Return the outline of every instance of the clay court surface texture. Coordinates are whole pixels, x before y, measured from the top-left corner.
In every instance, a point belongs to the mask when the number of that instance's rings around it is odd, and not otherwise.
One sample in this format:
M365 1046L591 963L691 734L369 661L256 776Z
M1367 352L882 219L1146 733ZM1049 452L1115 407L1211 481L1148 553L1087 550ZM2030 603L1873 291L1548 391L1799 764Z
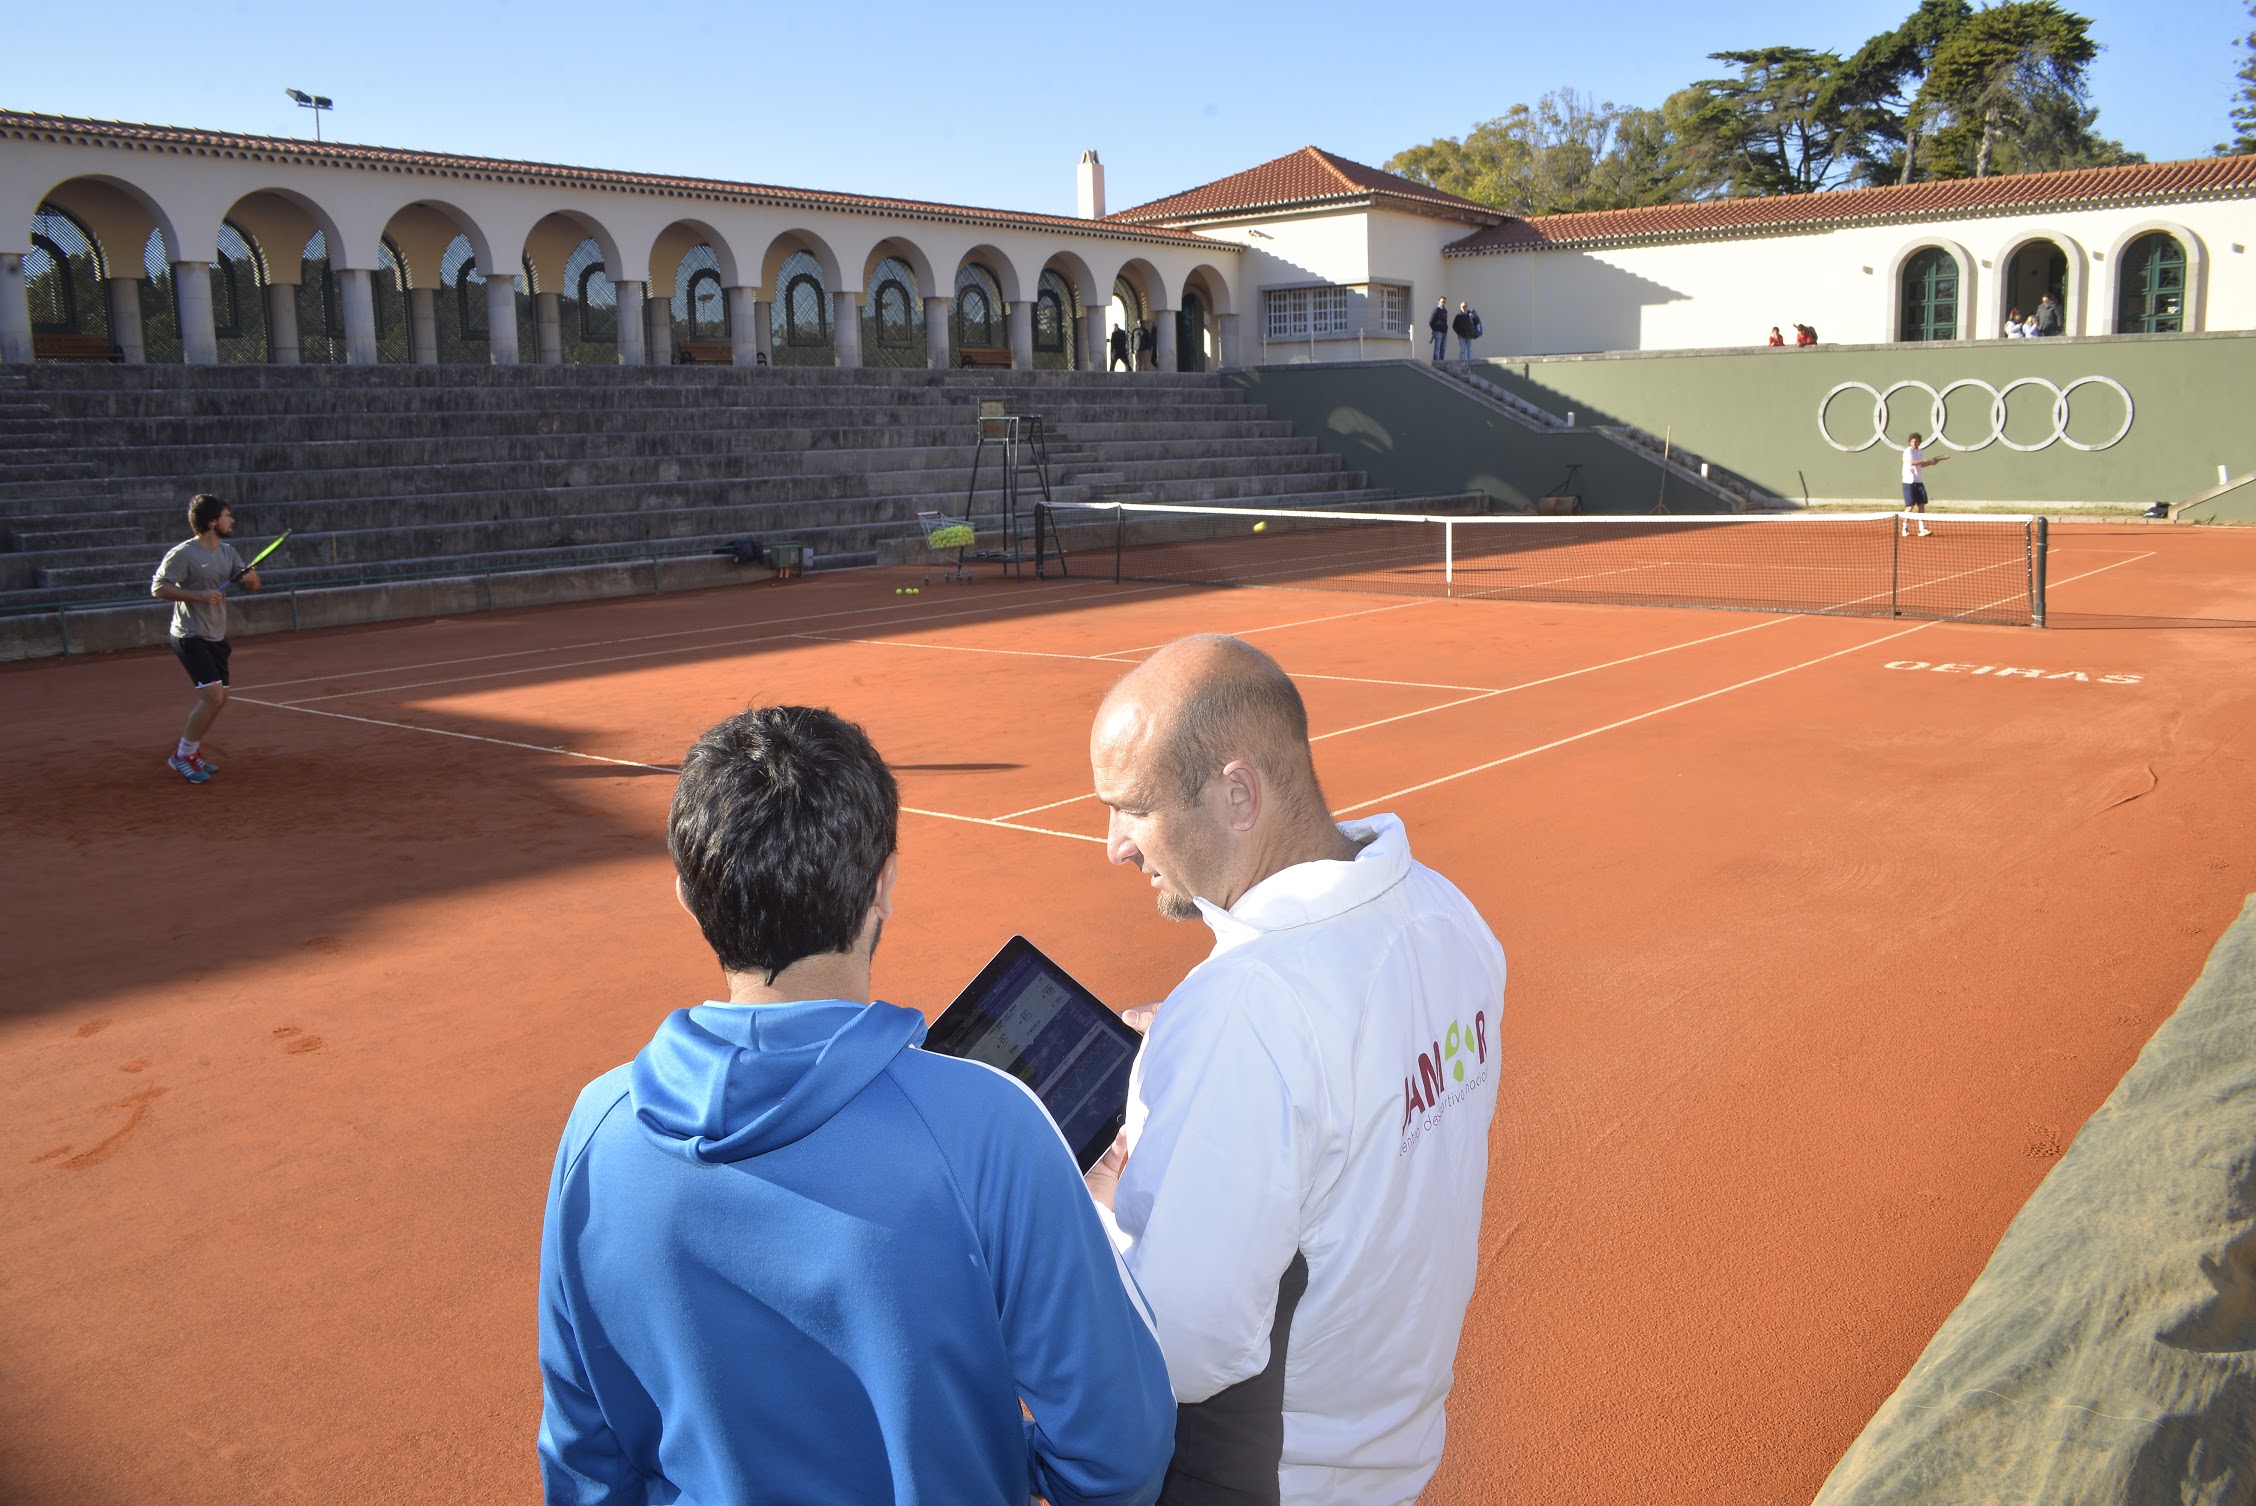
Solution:
M37 1502L493 1502L534 1500L538 1227L557 1137L579 1086L637 1050L665 1012L716 991L715 965L673 898L662 833L675 760L704 726L755 701L824 703L864 723L901 777L903 882L876 966L880 995L936 1013L1009 934L1023 931L1118 1007L1159 998L1207 948L1205 928L1162 921L1138 875L1106 864L1084 751L1105 686L1150 648L1191 630L1245 633L1299 679L1327 792L1342 816L1398 811L1419 857L1460 884L1489 918L1511 958L1481 1266L1431 1502L1805 1503L1970 1285L2014 1213L2176 1003L2250 886L2256 827L2256 533L2095 524L2054 528L2049 629L1410 598L1307 589L1205 589L980 579L895 595L917 572L864 570L715 592L242 640L210 785L190 788L162 766L189 690L167 653L23 664L1 670L10 966L0 1041L0 1497Z

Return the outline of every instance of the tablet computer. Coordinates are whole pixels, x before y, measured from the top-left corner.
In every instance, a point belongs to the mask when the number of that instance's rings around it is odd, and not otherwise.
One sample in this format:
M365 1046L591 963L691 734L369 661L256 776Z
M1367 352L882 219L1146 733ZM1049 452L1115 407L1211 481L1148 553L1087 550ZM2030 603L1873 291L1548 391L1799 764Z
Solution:
M1045 1104L1084 1172L1104 1155L1124 1123L1131 1065L1143 1038L1023 936L1013 936L929 1028L924 1049L983 1062L1023 1081Z

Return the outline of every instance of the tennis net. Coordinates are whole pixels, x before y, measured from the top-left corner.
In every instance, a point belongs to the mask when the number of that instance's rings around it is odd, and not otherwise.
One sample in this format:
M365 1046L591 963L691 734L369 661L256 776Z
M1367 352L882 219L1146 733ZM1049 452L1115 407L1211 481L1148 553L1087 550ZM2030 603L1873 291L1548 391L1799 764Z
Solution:
M2043 626L2046 520L2028 516L1930 516L1905 532L1903 514L1534 517L1343 512L1154 505L1044 503L1036 511L1037 572L1122 581L1334 589L1398 594L1949 620Z

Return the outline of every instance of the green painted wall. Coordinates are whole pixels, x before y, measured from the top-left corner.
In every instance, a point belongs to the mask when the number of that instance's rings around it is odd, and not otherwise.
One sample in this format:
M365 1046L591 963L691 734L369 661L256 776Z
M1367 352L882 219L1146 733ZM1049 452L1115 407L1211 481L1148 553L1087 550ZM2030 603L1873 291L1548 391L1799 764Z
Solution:
M1571 462L1582 466L1574 486L1585 512L1646 512L1660 495L1662 470L1655 462L1590 433L1532 431L1504 417L1455 386L1404 362L1363 365L1312 364L1227 372L1226 379L1354 468L1406 499L1482 491L1512 510L1532 508L1536 498L1557 492ZM1681 513L1724 511L1722 503L1671 478L1668 509Z
M1818 428L1818 405L1835 385L1857 380L1880 390L1899 380L1921 380L1938 390L1961 378L1979 379L1999 388L2020 377L2043 377L2061 386L2086 375L2111 377L2129 392L2134 408L2130 432L2118 445L2086 454L2060 442L2023 454L1999 442L1969 453L1932 449L1952 460L1928 473L1935 502L2039 503L2180 501L2215 487L2220 463L2236 477L2256 469L2256 331L2187 336L2135 336L1719 351L1632 353L1485 363L1489 378L1552 411L1575 411L1578 423L1627 423L1659 435L1672 427L1676 443L1785 497L1895 501L1899 482L1897 454L1881 446L1847 455L1827 445ZM2105 387L2086 385L2072 395L2068 433L2085 444L2106 440L2123 422L2123 401ZM2011 395L2005 433L2031 445L2051 433L2051 393L2025 386ZM1946 435L1967 444L1990 432L1989 393L1961 388L1949 401ZM1852 390L1833 399L1828 415L1835 438L1852 445L1871 437L1871 397ZM1890 406L1889 437L1931 429L1929 398L1915 389L1897 393Z

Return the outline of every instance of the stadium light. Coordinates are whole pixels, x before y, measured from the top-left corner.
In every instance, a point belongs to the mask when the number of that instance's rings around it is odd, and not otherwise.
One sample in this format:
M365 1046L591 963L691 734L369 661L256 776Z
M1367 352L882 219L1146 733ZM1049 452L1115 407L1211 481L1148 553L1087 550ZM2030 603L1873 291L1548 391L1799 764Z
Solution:
M300 106L313 111L317 142L321 141L320 114L333 108L333 102L329 97L309 94L296 88L286 88L284 93Z

